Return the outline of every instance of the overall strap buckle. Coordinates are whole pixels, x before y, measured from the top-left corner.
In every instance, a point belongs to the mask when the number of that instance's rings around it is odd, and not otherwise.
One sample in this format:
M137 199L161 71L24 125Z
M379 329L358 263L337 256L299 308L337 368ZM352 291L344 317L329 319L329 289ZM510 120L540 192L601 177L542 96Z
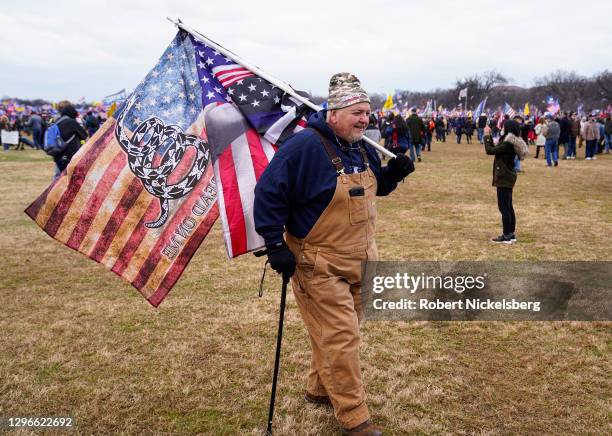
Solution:
M338 175L344 175L345 171L344 166L340 157L339 157L331 143L329 141L321 132L314 128L309 128L317 133L330 159L332 164L335 168Z

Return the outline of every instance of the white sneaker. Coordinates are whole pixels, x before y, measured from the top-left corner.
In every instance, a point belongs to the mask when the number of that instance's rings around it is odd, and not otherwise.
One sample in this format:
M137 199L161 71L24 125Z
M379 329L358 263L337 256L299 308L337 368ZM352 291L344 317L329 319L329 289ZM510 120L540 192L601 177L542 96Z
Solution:
M593 155L592 160L596 160L597 158L598 157L594 156Z
M591 157L587 157L586 160L591 160L592 158Z

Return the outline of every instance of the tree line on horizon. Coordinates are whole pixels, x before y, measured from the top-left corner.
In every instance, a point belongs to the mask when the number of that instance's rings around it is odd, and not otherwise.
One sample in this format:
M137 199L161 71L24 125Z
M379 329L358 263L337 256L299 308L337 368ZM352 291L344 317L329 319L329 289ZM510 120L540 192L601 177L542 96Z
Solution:
M468 110L473 110L486 96L488 98L486 107L496 110L507 102L516 110L522 109L526 103L541 110L545 109L547 97L551 96L558 100L563 111L576 111L581 103L586 112L598 109L605 110L612 102L612 71L607 70L589 77L578 74L576 72L560 70L535 79L532 87L522 87L511 85L511 79L493 69L482 74L475 74L461 79L457 79L453 87L424 91L397 90L393 98L395 104L400 108L415 106L421 108L426 106L428 100L435 100L436 108L440 106L451 109L464 104L464 99L458 100L460 90L468 88ZM382 108L388 95L373 93L370 96L374 110ZM20 104L39 106L52 103L43 99L15 99ZM327 97L315 96L311 97L314 103L322 104Z
M583 109L587 112L597 109L605 110L612 102L612 72L607 70L589 77L578 74L576 72L560 70L535 79L532 87L522 87L511 85L511 79L501 73L494 70L456 80L454 86L450 88L425 91L417 91L397 90L394 97L394 103L399 106L411 107L415 106L420 108L425 106L428 100L435 100L436 107L442 106L451 109L464 104L465 99L458 100L460 90L468 88L468 110L473 110L484 98L488 97L486 107L496 110L507 102L516 110L522 109L526 103L541 110L545 110L547 97L551 96L559 101L562 111L576 111L579 105L583 104ZM371 94L372 108L382 108L387 96L380 94Z

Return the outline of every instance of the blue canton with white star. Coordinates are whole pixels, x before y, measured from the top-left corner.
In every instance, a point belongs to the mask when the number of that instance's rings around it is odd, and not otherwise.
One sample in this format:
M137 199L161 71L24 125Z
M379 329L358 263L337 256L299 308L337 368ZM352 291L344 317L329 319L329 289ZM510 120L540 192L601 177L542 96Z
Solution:
M127 115L124 121L126 127L133 131L142 122L151 117L158 117L167 125L178 125L185 131L193 124L202 109L202 90L200 86L192 42L187 33L180 31L167 48L155 66L135 90L136 99L131 111ZM120 110L114 117L119 117Z

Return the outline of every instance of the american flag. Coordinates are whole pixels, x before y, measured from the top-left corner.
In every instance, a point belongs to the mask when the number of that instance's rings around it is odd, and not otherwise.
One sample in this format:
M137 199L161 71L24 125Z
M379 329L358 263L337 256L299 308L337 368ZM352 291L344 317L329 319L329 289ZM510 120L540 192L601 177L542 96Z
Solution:
M219 206L227 252L230 258L261 248L265 243L255 230L253 214L254 192L255 185L280 144L285 138L306 126L306 118L312 112L276 86L252 73L215 49L192 38L195 50L198 76L202 91L202 103L208 140L211 147L215 176L217 182Z
M504 114L504 113L500 108L499 113L497 125L497 126L500 131L503 127L505 121Z
M506 102L503 110L504 115L508 115L511 120L516 114L517 114L515 110Z
M547 99L547 106L546 111L549 112L553 115L557 114L560 110L560 103L559 105L558 99L554 99L552 96L548 96Z

